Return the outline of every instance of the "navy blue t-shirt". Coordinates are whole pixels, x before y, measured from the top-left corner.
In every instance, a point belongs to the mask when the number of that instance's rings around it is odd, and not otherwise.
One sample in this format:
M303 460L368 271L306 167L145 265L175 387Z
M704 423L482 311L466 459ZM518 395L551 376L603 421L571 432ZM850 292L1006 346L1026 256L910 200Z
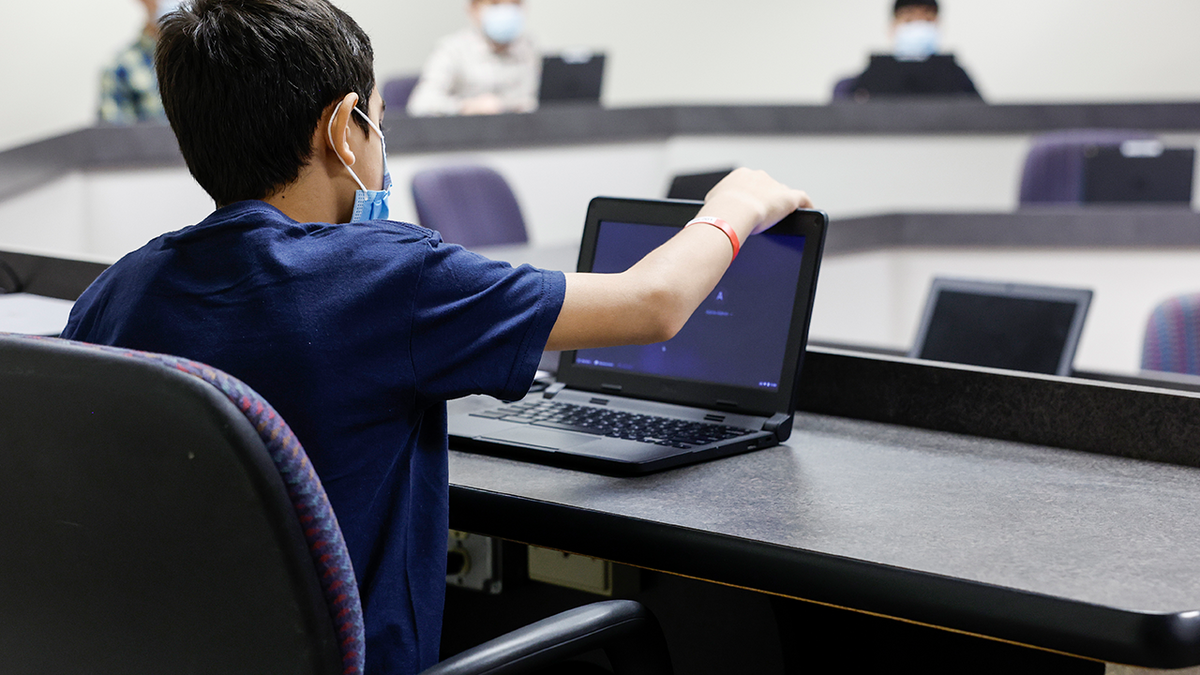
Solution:
M76 302L63 337L183 356L215 366L245 381L276 407L304 445L326 489L345 536L360 587L366 626L366 670L374 674L415 673L437 662L444 595L448 502L446 400L478 392L512 400L525 394L564 298L563 274L494 262L443 241L434 231L386 220L359 224L299 224L264 202L248 201L222 208L198 225L157 238L106 270Z

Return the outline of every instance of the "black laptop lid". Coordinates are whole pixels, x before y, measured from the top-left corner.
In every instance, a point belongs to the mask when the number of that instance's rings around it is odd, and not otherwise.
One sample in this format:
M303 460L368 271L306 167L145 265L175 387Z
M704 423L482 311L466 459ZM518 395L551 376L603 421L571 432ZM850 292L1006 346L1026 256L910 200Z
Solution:
M910 357L1047 374L1069 375L1092 294L1090 290L937 278L933 282L920 327Z
M568 103L599 103L601 93L606 56L602 53L564 53L564 55L543 57L541 79L539 91L539 104Z
M682 174L674 176L668 190L667 199L677 199L703 201L712 188L735 169L731 168L700 173Z
M708 408L763 415L793 411L798 370L805 345L827 219L820 211L797 211L767 233L749 238L723 278L673 340L652 345L591 349L563 353L557 379L574 388ZM701 203L597 198L590 203L578 268L582 272L622 272L670 238L699 211Z
M1194 148L1161 149L1149 154L1130 153L1125 147L1096 147L1089 150L1085 156L1083 201L1089 203L1111 203L1144 202L1190 204L1192 200L1195 153Z

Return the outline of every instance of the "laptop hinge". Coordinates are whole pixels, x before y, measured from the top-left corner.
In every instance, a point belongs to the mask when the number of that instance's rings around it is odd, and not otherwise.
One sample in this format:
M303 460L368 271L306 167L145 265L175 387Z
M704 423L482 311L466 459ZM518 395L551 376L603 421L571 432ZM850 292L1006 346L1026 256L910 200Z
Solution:
M793 415L789 415L781 413L776 413L769 418L763 425L763 430L771 432L775 435L780 442L786 441L790 436L792 430L793 420Z
M615 394L620 394L623 388L621 385L611 384L602 384L600 388L605 392Z

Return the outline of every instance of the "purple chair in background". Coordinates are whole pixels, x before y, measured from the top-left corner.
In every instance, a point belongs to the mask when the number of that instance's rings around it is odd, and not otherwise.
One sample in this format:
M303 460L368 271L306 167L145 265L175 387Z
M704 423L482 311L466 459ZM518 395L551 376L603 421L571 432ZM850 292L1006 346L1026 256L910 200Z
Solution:
M1155 138L1151 133L1133 130L1115 130L1081 129L1047 133L1034 138L1032 147L1027 156L1022 176L1019 201L1022 206L1037 204L1077 204L1084 202L1085 178L1085 159L1088 152L1097 147L1116 147L1129 140L1145 140Z
M841 79L836 83L833 89L832 96L832 101L850 101L854 100L855 86L857 82L857 76L854 76Z
M434 168L418 172L412 180L412 192L419 222L422 226L439 231L445 241L470 248L488 246L526 243L528 239L524 220L513 192L503 177L492 169L477 164Z
M177 357L56 339L0 333L0 535L7 544L0 556L0 673L255 673L265 675L360 675L364 664L364 627L357 583L341 531L324 490L300 442L277 412L245 383L207 365ZM655 617L636 601L614 600L577 607L470 649L425 671L429 675L473 675L526 672L601 648L621 674L671 675L666 643Z
M393 114L405 114L407 102L419 80L419 76L414 75L390 79L383 86L382 94L386 105L386 109Z
M1200 375L1200 294L1189 294L1169 298L1155 307L1147 322L1143 346L1141 368L1147 370Z

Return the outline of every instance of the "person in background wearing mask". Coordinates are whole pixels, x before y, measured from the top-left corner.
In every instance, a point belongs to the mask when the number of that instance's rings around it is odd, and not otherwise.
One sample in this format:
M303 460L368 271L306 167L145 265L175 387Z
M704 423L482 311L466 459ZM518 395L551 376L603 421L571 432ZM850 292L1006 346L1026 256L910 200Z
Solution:
M525 33L525 16L521 0L470 0L469 13L471 25L441 40L428 60L407 106L408 114L415 116L496 114L510 112L529 112L536 109L541 65L541 56Z
M141 35L130 47L118 54L112 64L102 73L100 98L97 115L100 122L114 124L130 124L150 121L166 123L166 119L161 102L153 64L154 49L159 32L158 22L167 14L178 7L182 0L137 0L145 7L146 21Z
M940 53L939 8L937 0L895 0L891 32L893 50L890 56L874 56L868 69L857 77L840 83L835 90L835 99L841 97L865 100L874 95L966 95L978 98L980 94L968 74L954 61L953 56Z

